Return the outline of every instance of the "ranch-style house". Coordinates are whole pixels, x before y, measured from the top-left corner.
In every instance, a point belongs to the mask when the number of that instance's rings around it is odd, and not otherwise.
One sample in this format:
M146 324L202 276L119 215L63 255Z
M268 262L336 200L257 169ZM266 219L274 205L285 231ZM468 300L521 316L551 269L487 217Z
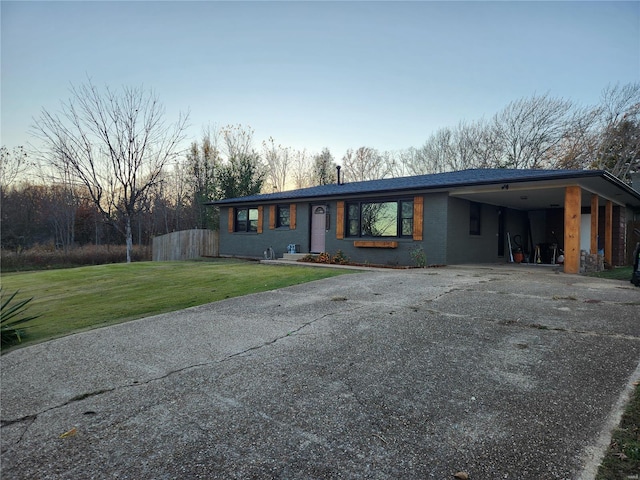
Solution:
M561 265L565 273L579 273L587 255L600 256L609 265L627 265L628 244L633 240L633 227L640 219L640 178L634 188L602 170L471 169L462 171L348 183L341 182L301 189L220 200L209 203L220 208L219 252L221 256L260 258L272 251L279 257L295 249L297 253L341 252L354 262L376 265L413 265L415 249L422 249L429 265L477 264L503 262L523 262Z

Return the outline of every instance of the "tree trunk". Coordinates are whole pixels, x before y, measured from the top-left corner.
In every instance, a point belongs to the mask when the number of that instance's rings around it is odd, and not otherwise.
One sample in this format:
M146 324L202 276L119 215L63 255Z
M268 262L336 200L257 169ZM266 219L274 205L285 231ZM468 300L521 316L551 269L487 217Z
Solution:
M127 263L131 263L132 245L133 247L132 234L131 222L131 218L128 214L126 217L126 254L126 259Z

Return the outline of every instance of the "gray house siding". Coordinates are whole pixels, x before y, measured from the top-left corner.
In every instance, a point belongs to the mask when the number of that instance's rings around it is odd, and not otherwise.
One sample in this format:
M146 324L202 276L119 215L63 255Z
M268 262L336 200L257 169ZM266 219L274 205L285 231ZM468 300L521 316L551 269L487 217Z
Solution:
M444 192L424 196L423 233L423 241L416 243L421 243L426 255L428 265L441 265L447 263L448 241L449 233L446 228L449 215L448 193Z
M397 248L367 248L354 246L354 238L335 239L335 231L332 239L327 241L327 251L333 254L340 250L348 257L350 261L361 263L366 263L382 265L412 265L413 261L410 254L411 249L415 247L417 242L414 242L410 239L392 239L398 242Z
M247 233L229 232L227 222L230 207L221 207L220 255L254 258L263 258L266 250L271 246L277 259L287 252L288 245L293 243L299 246L299 253L308 253L310 248L311 211L312 205L327 205L329 218L328 228L325 232L325 251L334 254L341 250L352 262L386 265L415 265L411 254L414 249L423 248L429 265L472 263L487 263L509 259L509 253L506 239L504 246L504 256L498 256L499 210L496 206L481 204L481 235L471 235L469 231L470 201L449 196L447 191L424 195L423 219L423 238L421 242L408 238L376 239L397 241L397 248L378 248L356 247L353 242L360 239L346 236L340 240L336 235L337 201L301 202L296 204L296 228L270 228L270 205L262 205L262 233ZM505 232L510 231L512 238L518 234L526 241L526 213L515 210L502 209L505 220Z
M449 200L448 235L448 245L449 247L446 264L477 263L490 263L509 259L509 248L506 236L508 231L512 240L512 247L516 247L512 239L519 234L523 242L526 240L526 213L517 210L502 208L493 205L481 204L481 212L480 235L470 235L470 210L471 202L450 196ZM501 215L503 217L504 227L503 236L503 255L499 254L500 231L499 224Z
M449 197L446 192L424 195L423 224L423 241L417 241L410 238L393 238L397 243L397 248L370 248L353 246L357 238L347 237L340 239L336 237L337 201L315 202L304 202L296 204L296 228L269 228L270 213L269 205L263 205L262 224L262 233L249 233L229 232L227 222L230 207L221 207L220 255L254 258L263 258L266 250L271 246L276 257L282 257L290 243L298 244L300 253L309 253L310 243L310 231L311 205L323 204L328 207L329 219L329 229L325 231L325 251L334 254L340 250L353 262L387 265L415 265L411 252L417 248L422 248L426 255L428 264L447 264L486 260L486 252L490 250L495 253L495 233L492 240L488 233L484 233L482 239L473 239L477 245L472 249L463 247L469 245L469 202ZM484 232L490 232L490 227L483 224ZM483 221L487 215L483 206Z
M289 244L299 244L302 252L309 252L309 209L307 203L296 204L296 229L291 229L285 227L270 229L269 224L270 215L268 205L263 205L262 226L262 233L247 233L229 232L227 222L230 207L221 207L220 212L221 223L220 228L220 246L219 251L221 256L231 256L253 258L263 258L265 250L270 247L274 250L276 257L281 257L287 250Z

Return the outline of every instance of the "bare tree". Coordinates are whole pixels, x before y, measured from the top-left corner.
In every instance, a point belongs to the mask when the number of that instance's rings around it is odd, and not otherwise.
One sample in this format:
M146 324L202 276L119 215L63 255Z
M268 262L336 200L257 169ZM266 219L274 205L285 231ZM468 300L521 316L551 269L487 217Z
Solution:
M500 112L493 117L493 127L497 142L503 149L503 156L501 164L495 166L513 168L539 168L544 167L548 154L564 138L573 105L570 101L559 99L554 99L545 94L512 102Z
M160 179L165 165L176 156L180 143L184 138L187 116L180 115L175 124L169 125L164 122L164 109L154 93L141 87L124 87L118 92L106 87L103 93L89 81L86 85L71 88L71 97L67 103L62 103L61 111L57 114L44 109L32 128L33 132L43 143L44 147L40 152L53 166L62 171L68 170L88 191L93 202L108 222L115 224L115 217L120 216L123 220L127 251L127 262L131 262L131 254L133 245L131 223L149 191Z
M383 160L387 166L388 172L388 176L392 178L402 177L408 175L407 170L407 165L405 162L406 157L403 157L403 153L408 150L392 151L385 151L381 153Z
M5 145L0 148L0 188L7 188L27 170L30 165L28 161L28 157L26 151L22 146L14 147L11 153Z
M254 154L255 152L253 145L254 130L250 127L238 124L236 125L228 125L221 128L220 133L222 140L222 154L228 159L245 157Z
M292 163L292 172L293 186L297 189L306 188L312 186L313 166L312 168L311 158L305 149L296 151L292 155L293 160Z
M502 164L503 146L500 142L495 130L483 119L472 123L468 126L473 144L473 167L478 168L499 168Z
M598 138L595 159L591 167L605 169L620 179L630 181L629 174L640 171L640 82L632 84L609 86L603 91L600 108L601 114L601 126Z
M418 149L412 147L397 152L393 161L392 173L394 177L399 177L413 175L421 175L430 173L430 165L428 165L422 148Z
M594 168L607 170L622 180L630 181L630 173L640 171L640 82L624 85L609 86L603 92L600 105L578 108L573 102L544 95L521 99L510 103L488 121L462 122L455 128L444 127L438 130L429 137L423 146L417 149L411 148L401 152L393 161L393 173L422 174L474 168Z
M385 178L391 176L391 169L392 165L388 164L385 159L376 149L368 147L361 147L356 150L349 149L343 157L342 164L345 181L362 181Z
M48 220L51 225L53 230L56 247L61 247L66 253L72 247L75 242L75 234L76 214L79 204L78 192L70 184L57 184L47 187L47 203L43 206Z
M419 149L417 158L422 168L422 173L439 173L444 172L451 168L452 163L451 160L454 154L452 146L453 136L453 130L450 128L441 128L431 135L424 145Z
M583 169L588 167L593 161L598 147L599 127L601 112L601 108L589 106L575 109L572 114L562 139L552 148L548 151L546 163L552 168L575 169Z
M477 159L477 148L479 141L479 132L475 124L462 121L458 124L457 128L452 131L451 140L449 147L449 157L446 163L449 170L455 171L477 167L479 163Z
M289 168L292 162L292 155L290 149L281 145L276 145L273 138L269 137L268 141L263 141L263 157L266 164L267 172L267 184L271 185L273 189L280 191L286 190L287 184Z

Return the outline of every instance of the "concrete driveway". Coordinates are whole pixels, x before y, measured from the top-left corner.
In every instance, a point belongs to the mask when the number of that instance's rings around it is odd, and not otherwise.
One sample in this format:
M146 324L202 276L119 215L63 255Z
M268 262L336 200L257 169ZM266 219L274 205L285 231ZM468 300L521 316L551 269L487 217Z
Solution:
M629 283L557 274L545 267L495 267L368 271L216 303L79 334L11 352L0 358L2 377L2 478L13 479L417 479L450 479L457 471L467 471L471 479L592 479L637 374L640 355L640 290Z

